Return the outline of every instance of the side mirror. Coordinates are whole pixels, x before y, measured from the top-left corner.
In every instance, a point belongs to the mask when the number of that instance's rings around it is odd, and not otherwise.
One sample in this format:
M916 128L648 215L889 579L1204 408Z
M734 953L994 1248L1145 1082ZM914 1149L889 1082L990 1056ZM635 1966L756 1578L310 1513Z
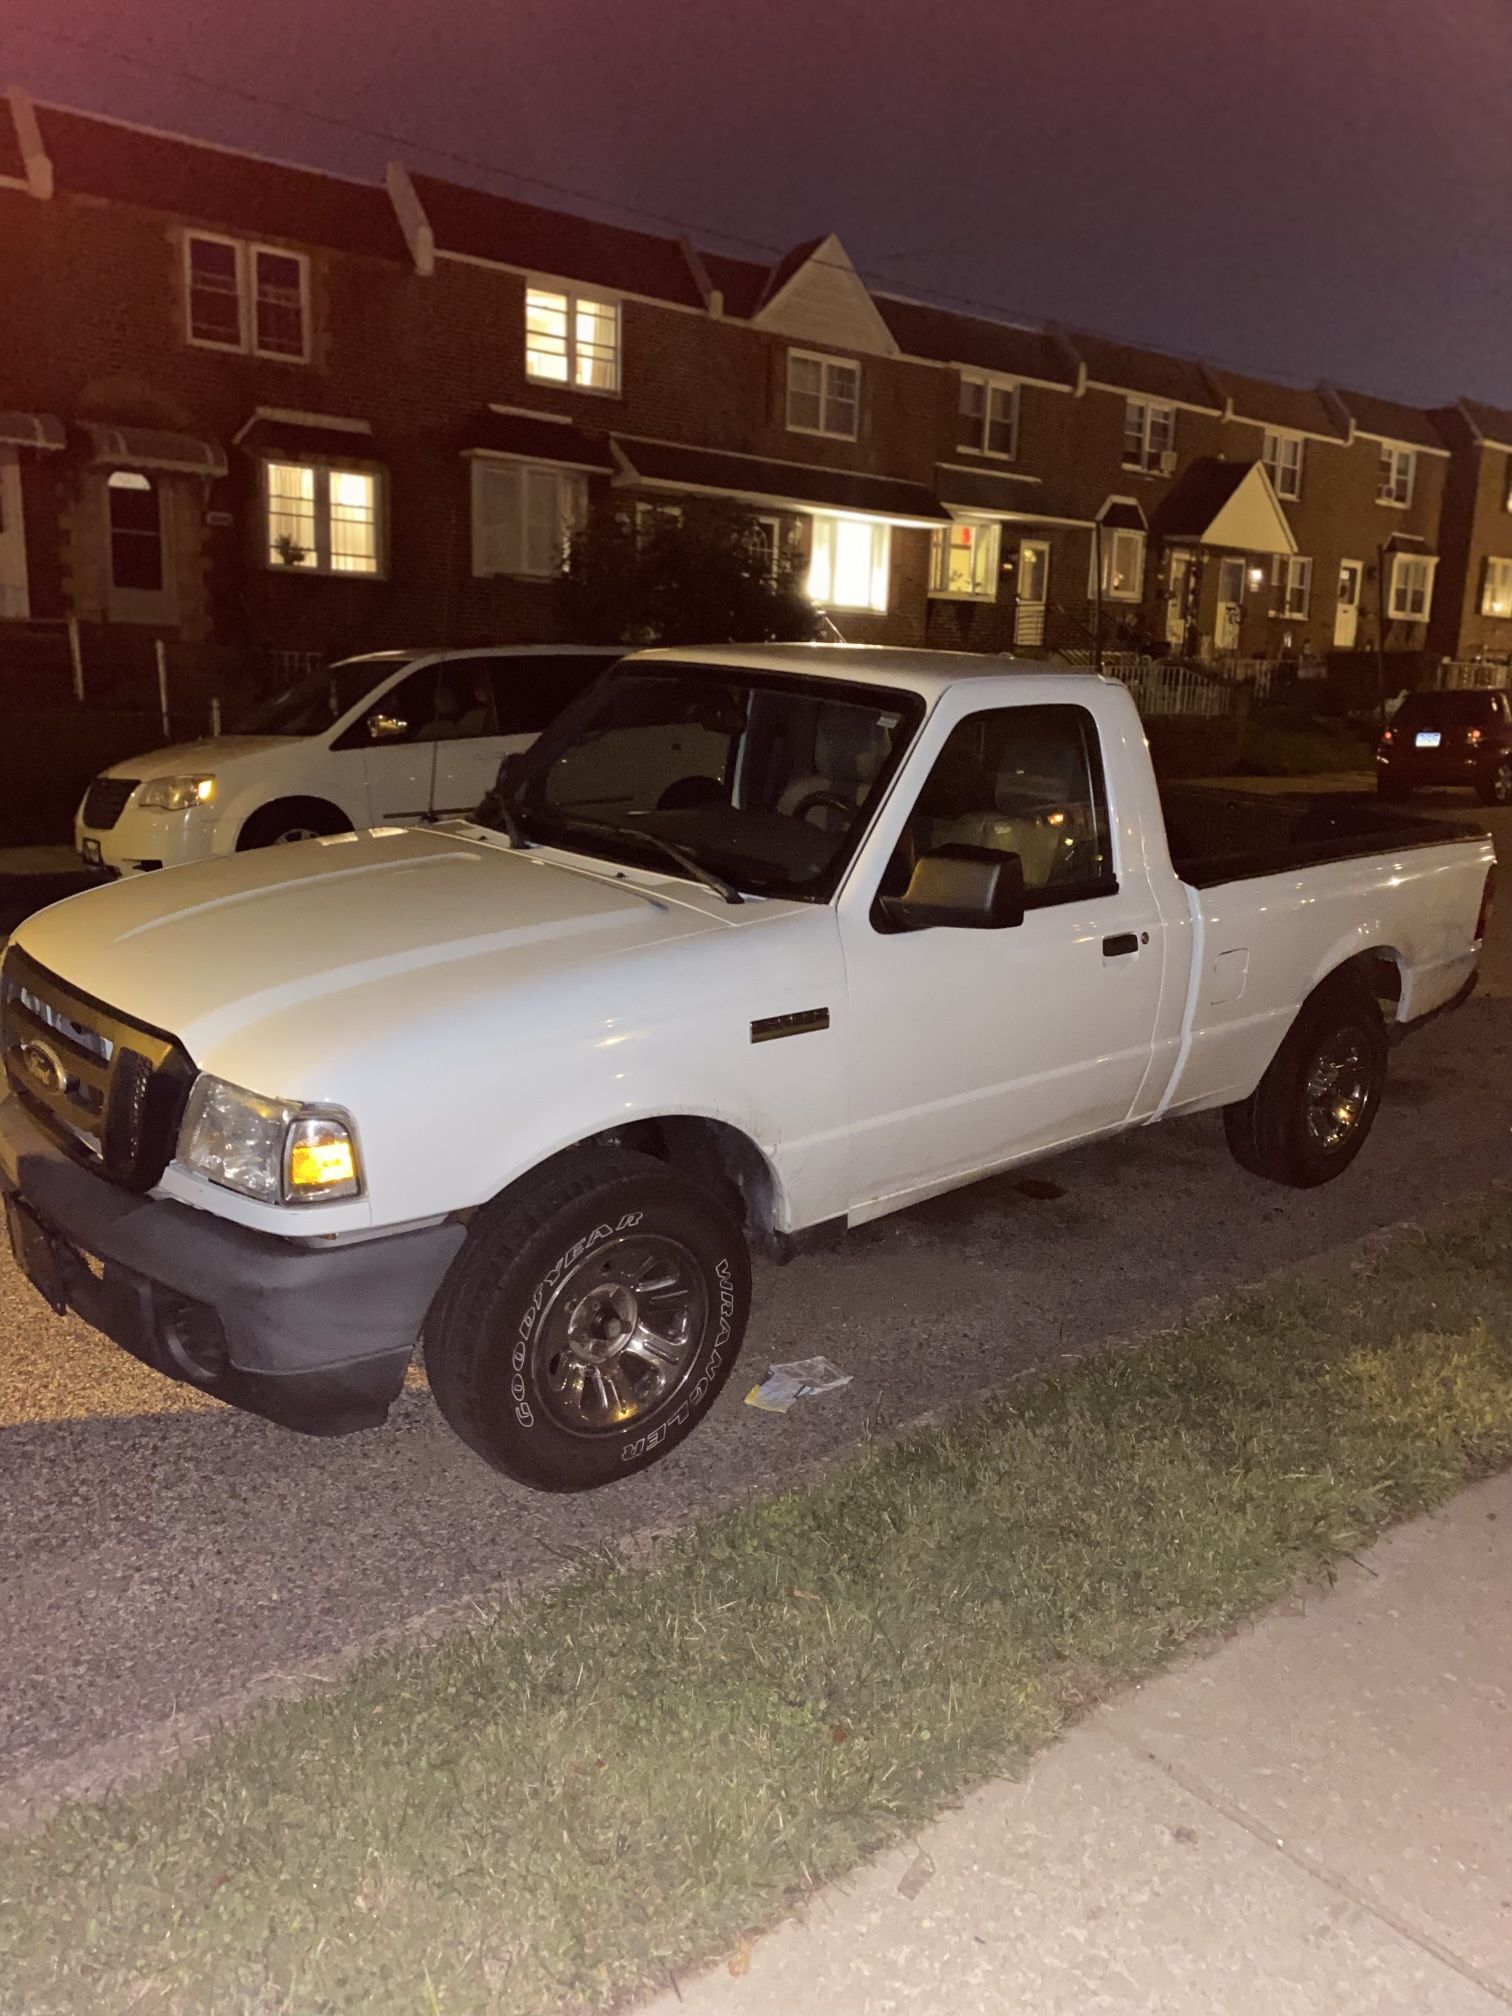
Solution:
M936 927L987 929L1009 928L1022 924L1025 913L1025 892L1021 856L962 843L950 843L918 859L905 894L883 899L883 912L896 929L917 930Z
M367 716L365 724L370 741L374 743L388 742L402 739L409 733L409 723L399 718L379 712Z

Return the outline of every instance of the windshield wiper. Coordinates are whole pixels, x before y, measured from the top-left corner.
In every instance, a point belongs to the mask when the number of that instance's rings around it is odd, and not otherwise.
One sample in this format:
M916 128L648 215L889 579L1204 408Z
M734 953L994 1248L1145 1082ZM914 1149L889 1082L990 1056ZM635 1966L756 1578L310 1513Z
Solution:
M644 840L657 848L684 870L687 875L732 905L744 904L746 898L734 885L708 868L681 846L646 828L624 826L604 829L624 832L636 840Z

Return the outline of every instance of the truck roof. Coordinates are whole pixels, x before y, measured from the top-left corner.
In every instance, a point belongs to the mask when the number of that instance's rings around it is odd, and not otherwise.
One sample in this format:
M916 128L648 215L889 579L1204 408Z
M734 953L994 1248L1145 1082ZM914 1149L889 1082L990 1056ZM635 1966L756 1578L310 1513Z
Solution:
M1018 674L1048 675L1081 687L1111 684L1103 675L1047 660L944 650L917 650L857 644L795 643L654 648L633 654L632 663L652 660L770 671L911 690L931 700L963 680Z

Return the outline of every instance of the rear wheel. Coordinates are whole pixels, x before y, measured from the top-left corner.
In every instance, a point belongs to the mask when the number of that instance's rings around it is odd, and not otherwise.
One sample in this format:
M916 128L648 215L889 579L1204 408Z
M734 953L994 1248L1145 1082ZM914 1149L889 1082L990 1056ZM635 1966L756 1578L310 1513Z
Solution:
M750 1303L749 1258L741 1225L726 1200L678 1170L639 1152L609 1148L571 1155L480 1213L426 1324L425 1357L430 1387L447 1422L490 1465L538 1490L579 1491L606 1484L655 1462L691 1432L723 1388L743 1339Z
M1292 1187L1315 1187L1341 1174L1357 1155L1373 1125L1385 1080L1387 1045L1380 1009L1361 977L1344 972L1324 983L1305 1002L1274 1060L1250 1098L1223 1111L1229 1147L1240 1164L1252 1173Z
M1487 804L1501 806L1512 804L1512 759L1503 758L1480 779L1477 788L1482 801Z
M338 808L325 801L310 799L285 799L262 807L245 821L238 836L237 851L245 851L272 845L289 844L309 838L352 831L350 822Z

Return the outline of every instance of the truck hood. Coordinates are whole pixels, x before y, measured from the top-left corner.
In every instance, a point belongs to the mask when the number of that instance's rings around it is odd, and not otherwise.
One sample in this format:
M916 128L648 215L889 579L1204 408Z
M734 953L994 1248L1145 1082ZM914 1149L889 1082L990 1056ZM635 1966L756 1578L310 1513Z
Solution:
M271 751L289 751L300 738L285 736L227 735L156 749L111 765L102 775L132 778L141 781L200 773L221 773L231 764L262 757Z
M338 1026L359 993L369 1014L378 989L400 1013L408 990L422 990L428 1002L460 993L487 973L490 988L544 976L724 926L715 897L705 911L702 891L634 871L584 871L537 852L517 852L457 834L388 828L269 849L125 880L70 898L31 917L15 935L23 950L74 988L180 1039L197 1061L213 1069L216 1049L243 1031L291 1015L306 1028Z

